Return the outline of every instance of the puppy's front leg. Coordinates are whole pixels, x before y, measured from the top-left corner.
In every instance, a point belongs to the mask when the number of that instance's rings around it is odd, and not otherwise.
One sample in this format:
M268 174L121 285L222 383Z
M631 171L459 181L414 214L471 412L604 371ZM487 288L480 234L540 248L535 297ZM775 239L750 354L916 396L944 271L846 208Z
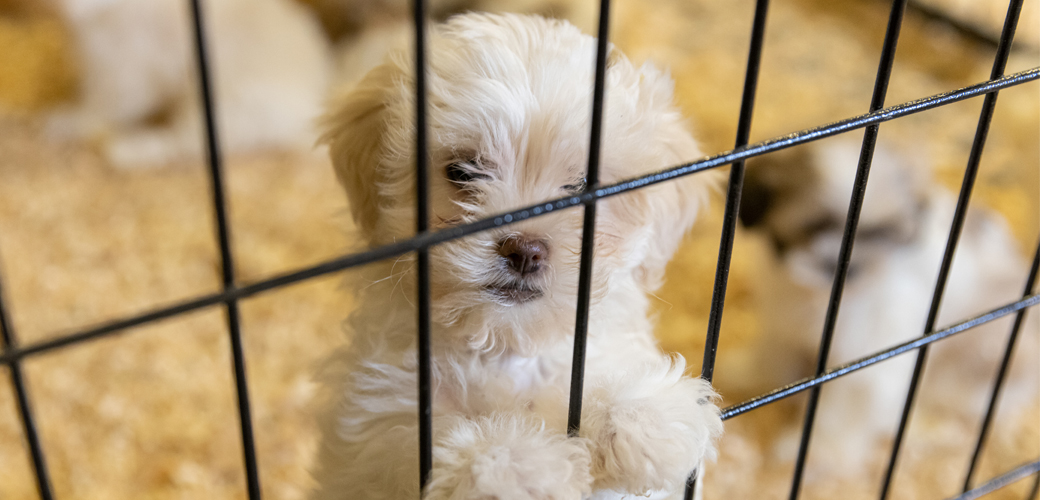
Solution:
M472 419L459 418L437 438L434 453L434 467L423 498L427 500L451 499L456 500L577 500L590 493L592 480L589 472L590 458L586 442L582 439L569 439L561 432L549 430L540 421L514 414L496 413Z
M687 477L704 456L714 454L713 438L721 434L722 426L718 408L712 403L716 396L709 384L701 379L684 376L685 361L680 357L674 360L663 358L658 361L601 374L591 380L583 408L580 435L589 440L592 454L592 471L595 489L607 489L636 494L659 490L674 492L682 487Z

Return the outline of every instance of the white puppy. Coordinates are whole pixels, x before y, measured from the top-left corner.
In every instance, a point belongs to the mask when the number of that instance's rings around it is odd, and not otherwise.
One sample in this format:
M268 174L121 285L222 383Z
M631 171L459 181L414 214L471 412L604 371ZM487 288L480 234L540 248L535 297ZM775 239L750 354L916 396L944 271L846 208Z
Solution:
M568 439L565 431L581 235L582 210L567 210L431 248L434 464L425 499L533 499L624 498L652 493L658 498L681 493L686 478L703 457L713 455L713 441L722 427L709 383L687 376L683 358L661 354L655 343L647 293L659 286L665 265L694 219L716 178L692 176L606 200L599 205L595 241L595 274L580 438ZM582 190L588 148L595 41L565 22L529 16L466 14L432 30L429 60L429 102L431 226L435 231ZM323 438L314 473L319 485L314 499L418 499L416 342L413 259L366 268L374 280L359 287L357 307L347 322L352 335L350 348L335 355L325 381L332 398L323 420ZM414 231L414 125L412 64L407 54L395 53L332 108L325 137L363 242L375 246L410 237ZM651 66L636 67L614 50L608 68L601 176L607 183L702 156L673 104L671 78Z
M761 388L783 384L813 373L860 147L859 140L843 137L799 147L750 162L741 215L747 225L762 231L771 240L777 259L762 280L766 285L759 296L765 329L757 345L756 371L746 376L758 378ZM830 368L922 335L955 207L955 197L929 180L928 165L880 145L875 154L829 360ZM834 474L859 472L881 440L894 434L906 395L915 355L907 354L825 385L813 436L812 455L816 466ZM939 314L937 329L1020 298L1028 269L1004 221L986 209L972 208L968 214ZM1008 319L985 325L932 345L917 405L920 410L945 412L970 421L973 430L981 417L1011 327ZM1018 351L1025 354L1015 365L1003 401L1020 406L1036 398L1036 323L1023 328Z
M202 152L202 125L189 6L186 0L56 0L71 28L82 75L81 94L74 108L52 117L51 128L55 134L98 141L106 158L118 166L148 166L184 160ZM315 141L311 123L320 114L331 67L331 52L316 19L302 7L288 0L203 0L220 142L227 152L307 148Z

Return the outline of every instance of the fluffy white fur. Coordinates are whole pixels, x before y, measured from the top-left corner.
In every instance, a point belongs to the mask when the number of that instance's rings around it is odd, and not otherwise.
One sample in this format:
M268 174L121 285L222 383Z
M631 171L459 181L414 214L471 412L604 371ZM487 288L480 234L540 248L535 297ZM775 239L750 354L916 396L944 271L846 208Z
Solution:
M193 37L187 1L179 0L54 0L70 25L82 75L80 96L74 107L53 115L50 126L53 135L97 141L108 161L126 167L159 165L200 155L203 136ZM330 50L318 23L308 11L290 0L213 0L203 2L220 141L226 152L309 148L315 139L311 123L319 115L328 82L331 63Z
M810 374L815 367L820 337L832 283L860 145L857 139L839 137L750 164L748 196L759 197L745 206L778 251L760 296L764 324L769 325L758 343L754 374L761 384L775 386ZM928 166L918 158L881 146L876 151L828 365L841 364L922 335L955 207L955 197L929 179ZM909 353L824 386L809 458L815 470L841 474L862 471L879 441L894 434L906 395L915 356ZM969 210L936 326L941 328L1020 298L1028 269L1004 221L997 214L975 206ZM940 413L971 421L973 429L981 419L1010 329L1010 319L1003 319L931 345L916 410ZM1017 357L1002 399L1004 411L1018 409L1036 399L1037 377L1038 327L1035 312L1020 333ZM780 453L789 457L797 447L797 427Z
M651 494L658 499L680 493L685 479L703 457L713 455L713 442L722 427L710 385L687 375L684 359L661 354L654 341L647 294L659 285L664 268L717 178L694 176L603 201L597 211L595 272L581 436L570 440L565 433L582 218L580 209L569 210L436 246L431 251L434 466L425 499L616 499ZM589 138L594 40L564 22L529 16L466 14L433 29L430 35L429 100L431 227L441 229L574 192L584 173ZM319 485L313 499L391 499L418 498L414 261L412 256L366 267L356 309L348 319L351 347L335 354L324 373L330 399L322 420L323 438L313 473ZM395 53L333 106L325 138L364 245L378 245L411 236L414 230L413 65L405 53ZM614 50L609 63L601 176L606 183L693 159L702 155L673 104L671 78L651 66L636 67ZM518 277L498 250L508 237L535 238L548 248L539 273ZM538 292L527 299L512 298L504 290L519 286Z

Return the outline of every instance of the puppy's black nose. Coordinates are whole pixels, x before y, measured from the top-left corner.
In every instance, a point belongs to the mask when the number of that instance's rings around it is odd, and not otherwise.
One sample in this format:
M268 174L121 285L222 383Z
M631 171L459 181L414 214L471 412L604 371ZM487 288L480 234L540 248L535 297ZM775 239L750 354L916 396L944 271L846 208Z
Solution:
M517 235L505 238L499 242L498 252L506 261L510 269L524 277L538 272L549 255L549 246L545 241L531 238L523 235Z

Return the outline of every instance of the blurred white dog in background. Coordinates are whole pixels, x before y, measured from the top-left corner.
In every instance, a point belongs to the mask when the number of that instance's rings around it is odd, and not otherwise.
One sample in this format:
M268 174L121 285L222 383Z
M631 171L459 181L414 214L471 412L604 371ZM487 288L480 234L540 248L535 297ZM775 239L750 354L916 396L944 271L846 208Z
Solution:
M718 177L696 175L606 200L598 204L593 285L580 438L567 438L566 425L583 211L567 210L432 247L431 268L434 465L424 499L616 499L647 495L654 498L678 498L688 476L712 450L722 425L710 385L686 374L685 360L663 354L655 344L648 294L659 286L665 267ZM471 14L454 17L430 33L429 98L431 229L442 229L583 190L589 140L595 39L564 22L532 16ZM366 267L367 281L358 284L356 308L349 318L350 347L335 354L324 376L330 399L322 420L323 437L314 470L317 499L418 499L417 397L414 259L410 256ZM412 62L406 52L396 52L332 107L325 138L363 242L374 247L412 236L414 229L414 125ZM648 64L638 68L613 50L608 64L601 178L610 183L702 156L673 102L671 78Z
M849 137L838 137L776 153L749 162L741 212L745 225L766 236L775 251L759 296L764 330L756 346L755 369L745 372L746 382L763 391L813 374L861 143ZM833 367L922 335L955 207L955 197L931 180L927 164L921 158L879 145L875 153L828 365ZM813 463L834 473L860 471L880 441L894 434L907 392L915 356L912 352L824 385L812 440ZM972 206L966 220L938 318L936 330L1021 298L1029 268L1003 219L987 209ZM1007 317L931 345L917 407L925 411L944 411L958 418L981 419L1011 326ZM1003 397L1004 410L1020 408L1036 399L1038 330L1034 320L1023 327L1012 372ZM793 435L782 454L790 457L798 437Z
M53 135L96 142L109 162L122 167L151 166L198 158L202 150L203 136L194 42L187 0L54 0L70 27L81 73L81 88L77 103L51 117L49 128ZM228 153L311 148L316 138L313 128L328 87L332 60L329 45L314 14L292 0L212 0L202 1L220 143Z

